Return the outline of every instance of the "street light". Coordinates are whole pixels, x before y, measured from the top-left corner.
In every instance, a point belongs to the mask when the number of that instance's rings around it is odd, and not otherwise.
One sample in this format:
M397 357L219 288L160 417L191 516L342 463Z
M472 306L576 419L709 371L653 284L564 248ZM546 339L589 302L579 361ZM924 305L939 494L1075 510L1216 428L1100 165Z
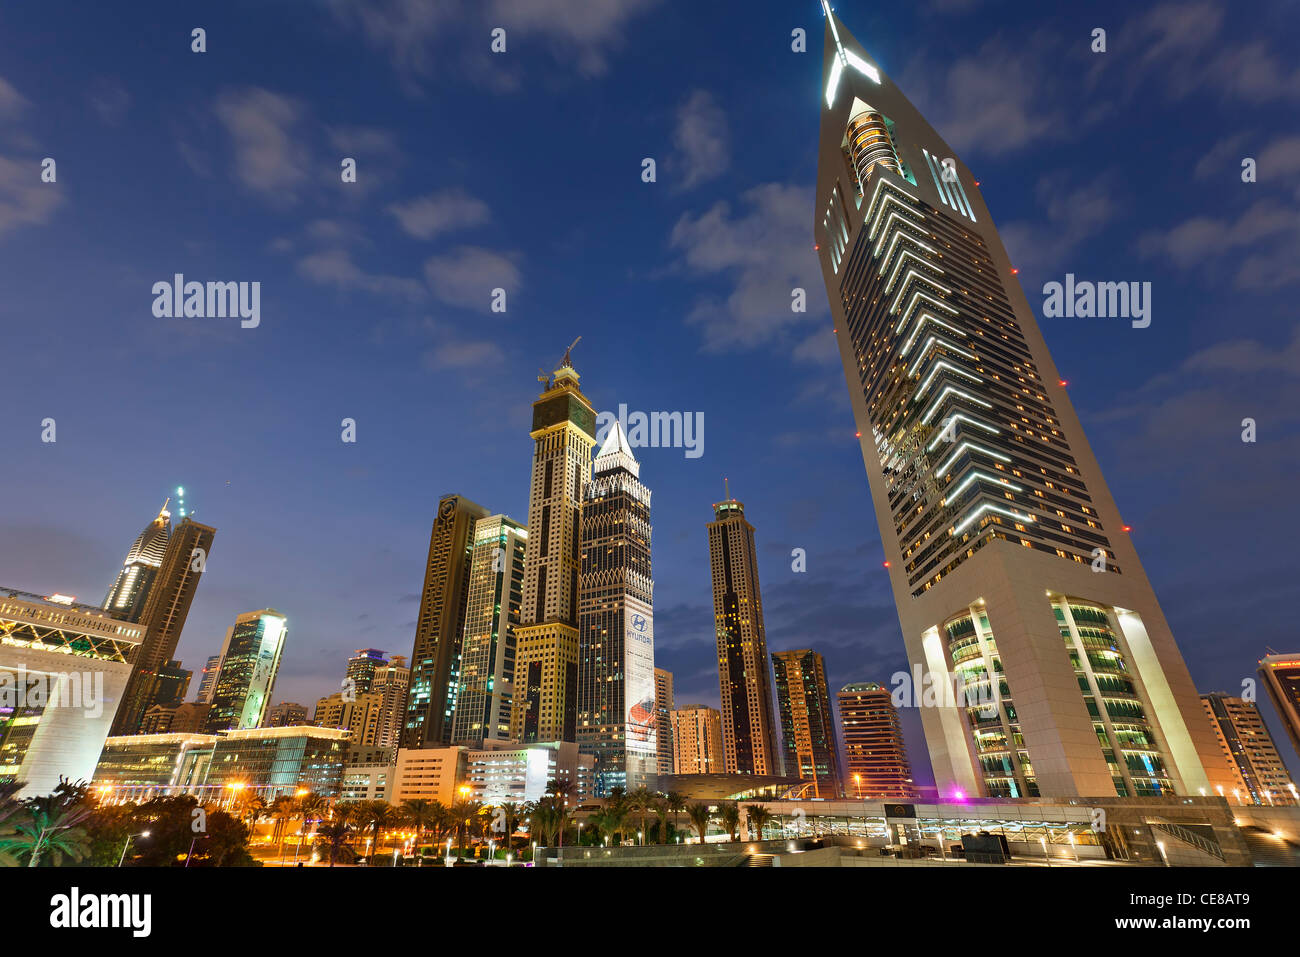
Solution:
M861 778L860 774L854 773L854 779L857 791L857 796L859 800L862 800L861 783Z
M137 836L148 838L150 834L150 831L146 830L135 834L128 834L122 853L119 859L118 867L122 867L126 853L134 837Z

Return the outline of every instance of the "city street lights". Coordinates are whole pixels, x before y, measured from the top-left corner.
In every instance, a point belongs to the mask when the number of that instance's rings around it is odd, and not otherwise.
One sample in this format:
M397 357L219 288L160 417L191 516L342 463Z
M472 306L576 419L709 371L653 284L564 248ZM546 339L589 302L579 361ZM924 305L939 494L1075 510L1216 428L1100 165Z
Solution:
M148 838L150 834L150 831L146 830L135 834L128 834L122 853L119 859L118 867L122 867L126 853L134 837L137 836Z

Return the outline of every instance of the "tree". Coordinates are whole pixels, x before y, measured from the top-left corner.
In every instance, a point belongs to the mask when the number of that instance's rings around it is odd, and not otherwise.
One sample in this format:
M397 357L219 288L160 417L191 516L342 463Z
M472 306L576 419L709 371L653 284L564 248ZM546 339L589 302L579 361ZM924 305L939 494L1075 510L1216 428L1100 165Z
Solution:
M451 807L451 812L457 840L458 857L463 857L466 834L473 834L477 816L483 806L479 801L461 801Z
M654 802L654 811L658 820L658 831L659 843L669 844L668 823L670 811L666 801L662 800L658 800Z
M758 804L746 805L748 825L751 832L751 838L759 841L763 840L762 834L764 828L772 819L772 814L764 805Z
M524 808L517 803L509 802L503 802L497 806L501 814L502 820L505 830L504 841L508 851L512 846L513 836L516 830Z
M283 852L284 839L288 823L297 813L297 801L292 796L282 795L275 798L270 805L269 814L275 823L272 835L273 839L279 846L281 853Z
M638 816L640 824L639 833L643 841L645 835L647 815L652 811L654 799L650 792L644 787L639 787L628 796L627 801L628 807Z
M17 818L23 807L22 802L15 797L16 793L22 786L20 782L6 782L0 785L0 866L18 866L18 857L14 851L6 849L6 839L17 836Z
M338 860L349 860L355 856L349 846L349 837L353 829L346 821L336 820L320 824L316 830L316 846L325 850L329 860L329 867L333 867Z
M721 806L719 815L721 824L728 833L732 842L737 841L740 821L740 810L737 802L726 802Z
M673 815L673 826L674 830L678 830L678 814L686 809L687 802L684 796L679 792L669 791L666 797L666 805Z
M695 803L687 806L685 810L698 835L700 844L705 843L707 831L712 815L708 805L701 803Z
M370 858L372 862L378 851L383 830L393 826L398 821L398 816L393 807L385 800L367 800L359 803L356 807L356 823L361 830L369 829L372 833L371 850Z
M8 857L27 858L27 867L38 867L47 859L59 867L66 857L78 863L90 855L89 835L83 825L94 809L87 800L87 787L82 783L73 784L60 777L60 782L53 793L28 799L17 812L9 811L8 836L0 837L0 853Z

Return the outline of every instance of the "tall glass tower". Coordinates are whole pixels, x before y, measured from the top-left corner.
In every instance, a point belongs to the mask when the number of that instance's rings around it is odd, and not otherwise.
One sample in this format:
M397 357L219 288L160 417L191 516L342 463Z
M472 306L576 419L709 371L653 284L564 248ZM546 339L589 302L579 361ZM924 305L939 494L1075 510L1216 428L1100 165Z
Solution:
M826 18L815 237L903 634L913 669L938 690L937 705L920 708L939 791L996 796L1137 796L1207 792L1229 778L1192 680L1137 557L971 171L890 81L825 4Z
M582 514L579 633L578 742L584 751L597 757L596 793L604 797L616 786L629 791L653 786L658 769L657 719L653 632L650 503L651 493L639 480L639 467L620 424L615 420L595 458L592 481L587 486Z
M163 561L171 531L170 513L165 502L157 516L140 534L129 549L122 566L102 605L103 609L115 618L130 622L139 622L151 586Z

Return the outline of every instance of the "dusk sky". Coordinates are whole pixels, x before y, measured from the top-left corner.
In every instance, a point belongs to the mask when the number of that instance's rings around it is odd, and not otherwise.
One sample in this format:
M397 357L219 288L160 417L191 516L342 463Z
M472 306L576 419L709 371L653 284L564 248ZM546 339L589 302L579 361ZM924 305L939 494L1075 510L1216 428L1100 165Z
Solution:
M810 647L825 655L832 685L888 678L908 667L813 243L823 21L818 0L344 0L200 3L13 0L0 7L0 409L0 585L100 604L130 544L176 486L217 537L177 654L197 673L238 613L271 606L289 617L289 638L274 699L307 704L336 689L354 648L410 655L431 524L439 496L453 492L526 521L530 404L567 345L595 408L704 413L703 451L636 449L652 499L657 664L675 672L678 704L719 702L705 524L727 478L757 531L769 651ZM1286 609L1298 603L1300 420L1300 73L1294 4L1197 1L1150 6L947 0L888 5L842 0L835 8L851 31L976 174L1032 305L1041 306L1044 282L1079 279L1152 282L1153 320L1038 319L1198 688L1239 693L1265 651L1300 652ZM152 286L179 273L188 280L261 282L261 321L154 317ZM930 780L918 719L904 715L917 780ZM1262 706L1293 774L1300 769L1269 704ZM341 182L342 158L356 158L357 182ZM807 289L807 313L790 310L794 287ZM206 29L207 52L191 52L192 28ZM1257 160L1258 182L1242 183L1244 157ZM357 442L341 442L342 419L356 419ZM791 51L794 29L808 31L808 53ZM493 288L506 289L506 312L489 310ZM506 53L490 52L494 27L506 30ZM41 182L43 158L56 160L57 182ZM791 571L793 548L806 549L807 572ZM642 182L642 159L656 159L657 182ZM1241 441L1246 417L1257 420L1258 442ZM1097 27L1107 30L1107 52L1089 49ZM56 420L57 442L41 442L45 418Z

